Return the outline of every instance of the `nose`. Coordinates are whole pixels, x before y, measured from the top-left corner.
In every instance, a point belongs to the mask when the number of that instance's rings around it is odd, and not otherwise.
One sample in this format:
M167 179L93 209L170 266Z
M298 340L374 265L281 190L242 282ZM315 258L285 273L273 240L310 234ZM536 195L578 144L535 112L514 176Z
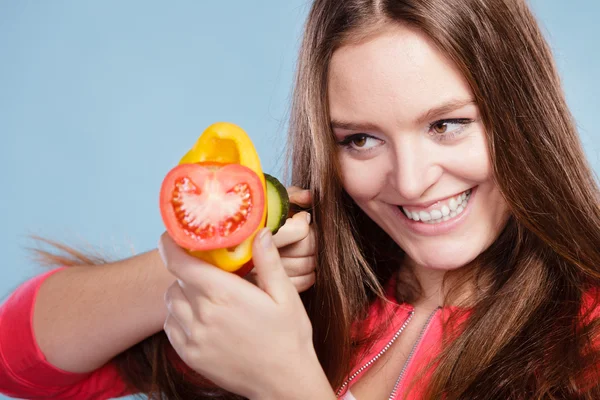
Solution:
M440 165L436 161L434 152L433 152L417 140L415 141L405 140L395 146L393 167L389 173L389 183L402 198L407 201L414 201L420 199L441 177L443 170Z

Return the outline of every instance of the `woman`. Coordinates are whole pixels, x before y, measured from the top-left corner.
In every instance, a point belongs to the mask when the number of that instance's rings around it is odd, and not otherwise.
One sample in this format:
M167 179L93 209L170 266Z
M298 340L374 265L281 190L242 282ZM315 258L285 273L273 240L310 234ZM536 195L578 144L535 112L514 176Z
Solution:
M204 281L191 275L170 289L172 310L165 327L176 350L191 367L226 388L251 398L336 398L328 385L319 384L324 373L337 395L360 400L386 398L474 399L599 398L596 318L600 235L598 190L585 159L562 92L551 54L524 0L337 1L317 0L311 10L301 51L291 126L294 184L312 189L318 254L316 290L304 299L312 323L314 350L321 364L315 362L307 323L299 323L284 344L270 336L247 343L274 343L271 353L295 355L264 358L265 348L258 347L255 354L227 350L225 342L244 341L229 318L213 316L228 309L212 303ZM301 312L290 306L291 289L264 267L264 285L275 303L270 312L245 310L244 327L260 321L277 333L285 330L273 321L300 319ZM163 238L163 257L176 274L194 261L181 259L179 250ZM380 288L394 283L386 299L399 305L375 299L382 296ZM215 346L223 339L219 352L211 356L204 346ZM239 354L247 363L247 370L232 362ZM230 316L244 308L230 301ZM227 373L236 365L236 376Z
M317 351L339 342L336 356L320 358L335 389L344 383L345 366L353 353L347 322L359 317L373 291L366 289L386 281L398 258L394 243L403 250L397 301L413 303L416 313L443 304L470 311L456 338L447 345L426 388L427 398L468 399L598 397L597 379L591 380L585 371L597 368L597 353L591 349L584 312L597 306L592 291L598 286L599 236L598 192L582 152L561 89L551 55L526 4L517 0L495 1L438 1L318 2L312 12L300 68L298 100L294 122L295 172L313 165L308 181L296 176L296 183L318 188L315 199L320 206L315 216L320 248L328 259L319 262L331 276L318 278L317 289L339 294L326 317L334 320L327 332L318 329L326 324L314 321ZM422 224L427 219L436 217L428 203L462 193L467 196L472 196L455 226ZM395 243L374 234L363 221L366 213ZM342 145L337 158L327 154L311 161L311 149L332 153L335 141ZM371 262L370 257L379 259L373 278L361 267ZM358 400L376 378L365 374L366 384L356 389ZM395 205L411 212L412 222L398 214ZM319 134L332 120L333 135ZM327 84L328 102L317 89ZM339 170L340 177L322 172ZM332 222L339 226L334 239ZM449 322L461 323L460 314ZM446 291L439 275L446 277ZM596 388L583 394L582 387ZM369 249L364 259L360 250Z
M316 0L310 13L301 50L290 131L294 185L311 188L318 274L314 287L303 295L302 305L267 232L254 242L257 287L187 256L165 234L159 243L164 264L179 279L166 291L167 315L164 327L173 348L188 367L227 390L252 399L419 398L472 399L600 398L597 348L595 344L600 233L597 188L583 156L550 53L526 4L520 0L378 0ZM100 392L116 382L129 383L129 391L160 392L169 398L239 398L212 388L194 373L189 373L158 343L130 349L120 359L120 375L97 382Z

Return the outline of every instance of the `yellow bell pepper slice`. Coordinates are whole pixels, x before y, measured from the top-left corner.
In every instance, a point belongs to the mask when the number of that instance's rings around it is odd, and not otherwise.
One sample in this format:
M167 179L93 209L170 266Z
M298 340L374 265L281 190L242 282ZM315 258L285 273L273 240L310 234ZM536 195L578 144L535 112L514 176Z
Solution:
M191 149L184 156L178 164L189 164L209 162L214 162L224 164L240 164L247 167L256 173L260 179L266 196L266 184L259 157L254 145L245 131L240 127L234 124L226 122L219 122L211 125L205 130ZM257 232L265 226L267 211L267 201L265 201L262 219L257 229L244 241L234 248L226 249L218 249L204 252L190 251L190 254L227 271L234 272L252 259L252 243Z

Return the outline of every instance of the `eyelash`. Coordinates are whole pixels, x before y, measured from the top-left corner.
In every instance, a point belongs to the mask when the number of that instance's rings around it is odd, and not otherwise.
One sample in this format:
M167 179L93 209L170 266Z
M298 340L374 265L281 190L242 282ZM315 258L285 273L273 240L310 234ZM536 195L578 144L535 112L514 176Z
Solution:
M435 139L441 142L451 140L462 134L467 125L471 124L474 120L466 118L458 118L454 119L449 119L439 120L434 122L430 124L428 130L431 135L435 137ZM433 127L440 124L456 124L461 125L461 127L451 132L447 133L440 133L432 132Z
M366 153L372 150L375 147L364 150L359 149L354 147L353 144L354 141L362 138L367 139L372 139L381 141L381 140L371 135L361 133L357 134L352 134L345 137L342 140L338 141L338 145L342 146L347 150L351 152L362 153Z
M454 139L464 131L465 127L475 120L464 118L458 118L456 119L445 119L436 121L430 124L428 128L428 131L437 141L442 142ZM363 133L358 133L349 135L338 141L338 145L342 146L350 151L366 153L375 147L364 150L357 149L353 145L353 141L360 139L373 139L381 141L381 140L371 135ZM432 132L433 127L441 124L457 124L462 126L460 128L448 133L438 133Z

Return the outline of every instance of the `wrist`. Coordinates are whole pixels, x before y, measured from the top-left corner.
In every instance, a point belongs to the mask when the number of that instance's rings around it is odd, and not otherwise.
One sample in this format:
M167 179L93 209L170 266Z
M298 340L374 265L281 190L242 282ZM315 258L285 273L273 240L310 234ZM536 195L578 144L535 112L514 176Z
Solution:
M312 357L302 363L289 363L294 365L294 369L285 377L280 374L277 375L278 379L274 384L273 390L268 392L263 391L249 398L253 400L278 400L282 399L291 400L304 400L308 399L331 400L338 400L318 360L317 356L313 353Z
M151 318L151 325L150 330L154 333L161 331L163 327L167 314L167 309L164 300L164 295L169 286L177 279L165 267L158 250L154 249L139 256L141 258L135 260L140 269L138 276L146 282L139 282L139 284L144 285L148 291L147 298L152 300L143 307L152 312L146 315Z

